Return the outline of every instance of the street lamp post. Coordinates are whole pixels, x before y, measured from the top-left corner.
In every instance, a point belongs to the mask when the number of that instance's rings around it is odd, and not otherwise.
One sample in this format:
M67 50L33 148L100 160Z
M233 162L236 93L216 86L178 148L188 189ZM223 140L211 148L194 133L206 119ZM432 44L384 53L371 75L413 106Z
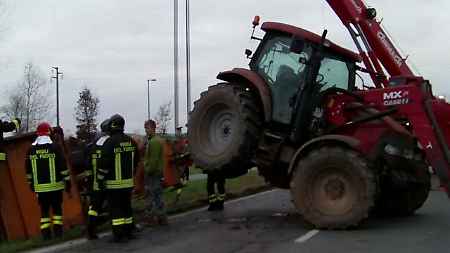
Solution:
M174 0L174 112L175 120L174 124L175 130L176 133L176 129L179 125L179 111L178 104L179 100L178 93L178 81L179 83L178 74L178 49L179 45L178 36L178 0Z
M150 104L150 86L151 82L154 82L158 80L156 79L152 78L154 79L149 79L147 80L148 88L148 100L147 98L148 102L147 100L148 104L148 118L150 121L151 117Z
M191 65L190 54L190 1L186 0L186 70L187 90L187 121L191 110L191 68L190 63Z
M58 128L60 126L59 105L59 76L63 74L62 72L59 72L59 67L51 67L56 71L55 76L54 76L51 78L56 79L56 108L57 124Z

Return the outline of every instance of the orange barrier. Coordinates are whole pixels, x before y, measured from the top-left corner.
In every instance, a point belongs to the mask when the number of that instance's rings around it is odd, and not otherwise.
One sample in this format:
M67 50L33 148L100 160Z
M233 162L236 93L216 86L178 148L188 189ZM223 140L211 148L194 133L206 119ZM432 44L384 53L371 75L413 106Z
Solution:
M163 173L164 177L164 186L167 187L173 186L179 183L180 179L180 178L174 166L174 165L173 161L172 163L173 155L172 145L168 140L164 141L164 161L165 159L164 166L165 164Z
M7 155L7 161L0 162L0 216L1 220L0 225L4 237L9 240L22 239L27 239L36 236L40 234L40 211L35 194L30 189L26 179L26 173L25 164L26 154L31 144L35 138L35 134L26 134L7 138L6 137L2 146ZM64 226L66 229L75 225L84 223L84 218L82 212L79 193L75 182L72 174L72 182L71 197L64 193L63 208ZM67 157L68 151L64 145L64 151ZM67 161L67 167L71 170L69 161Z

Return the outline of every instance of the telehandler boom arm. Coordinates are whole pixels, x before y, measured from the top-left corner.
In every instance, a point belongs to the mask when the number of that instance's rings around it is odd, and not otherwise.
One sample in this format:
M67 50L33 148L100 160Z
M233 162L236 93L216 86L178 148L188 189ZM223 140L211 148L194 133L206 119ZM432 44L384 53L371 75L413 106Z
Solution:
M328 3L349 31L357 47L367 69L371 74L372 79L377 88L385 87L390 76L405 76L412 77L415 75L400 54L381 26L381 23L376 20L376 10L373 8L368 8L362 0L327 0ZM365 52L358 39L359 37L365 48ZM383 67L387 71L388 77L384 72Z

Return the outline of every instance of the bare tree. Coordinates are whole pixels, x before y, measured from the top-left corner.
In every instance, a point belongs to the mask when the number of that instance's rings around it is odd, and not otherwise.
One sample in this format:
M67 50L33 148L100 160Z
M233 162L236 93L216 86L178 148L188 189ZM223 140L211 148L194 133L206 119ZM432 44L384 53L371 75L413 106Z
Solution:
M75 108L75 117L78 123L77 128L77 137L88 142L92 140L96 135L97 118L98 114L99 104L100 100L91 92L89 88L85 87L82 91L79 92L79 98L77 102L77 106Z
M25 109L25 101L24 96L18 93L19 89L16 89L8 93L7 101L8 103L1 108L1 111L5 113L8 117L12 119L15 118L23 119L23 117Z
M170 123L172 119L171 110L171 101L160 106L156 114L155 119L155 120L157 124L157 132L161 134L166 134Z
M30 62L25 65L22 80L10 91L7 98L8 104L2 107L1 109L5 114L11 118L18 118L22 120L22 127L20 132L29 131L35 127L39 122L47 118L52 105L49 99L50 91L47 85L46 79L44 78L41 69Z

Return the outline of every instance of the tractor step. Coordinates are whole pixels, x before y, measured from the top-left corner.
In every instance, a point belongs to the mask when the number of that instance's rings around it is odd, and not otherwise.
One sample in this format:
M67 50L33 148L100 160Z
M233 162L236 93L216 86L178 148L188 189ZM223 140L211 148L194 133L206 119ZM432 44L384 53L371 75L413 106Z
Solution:
M282 136L266 131L265 131L260 141L257 149L255 159L252 161L260 168L269 168L273 166L274 162L278 160L279 152L281 147L284 140Z
M264 137L270 138L274 140L283 141L283 137L269 132L264 132Z

